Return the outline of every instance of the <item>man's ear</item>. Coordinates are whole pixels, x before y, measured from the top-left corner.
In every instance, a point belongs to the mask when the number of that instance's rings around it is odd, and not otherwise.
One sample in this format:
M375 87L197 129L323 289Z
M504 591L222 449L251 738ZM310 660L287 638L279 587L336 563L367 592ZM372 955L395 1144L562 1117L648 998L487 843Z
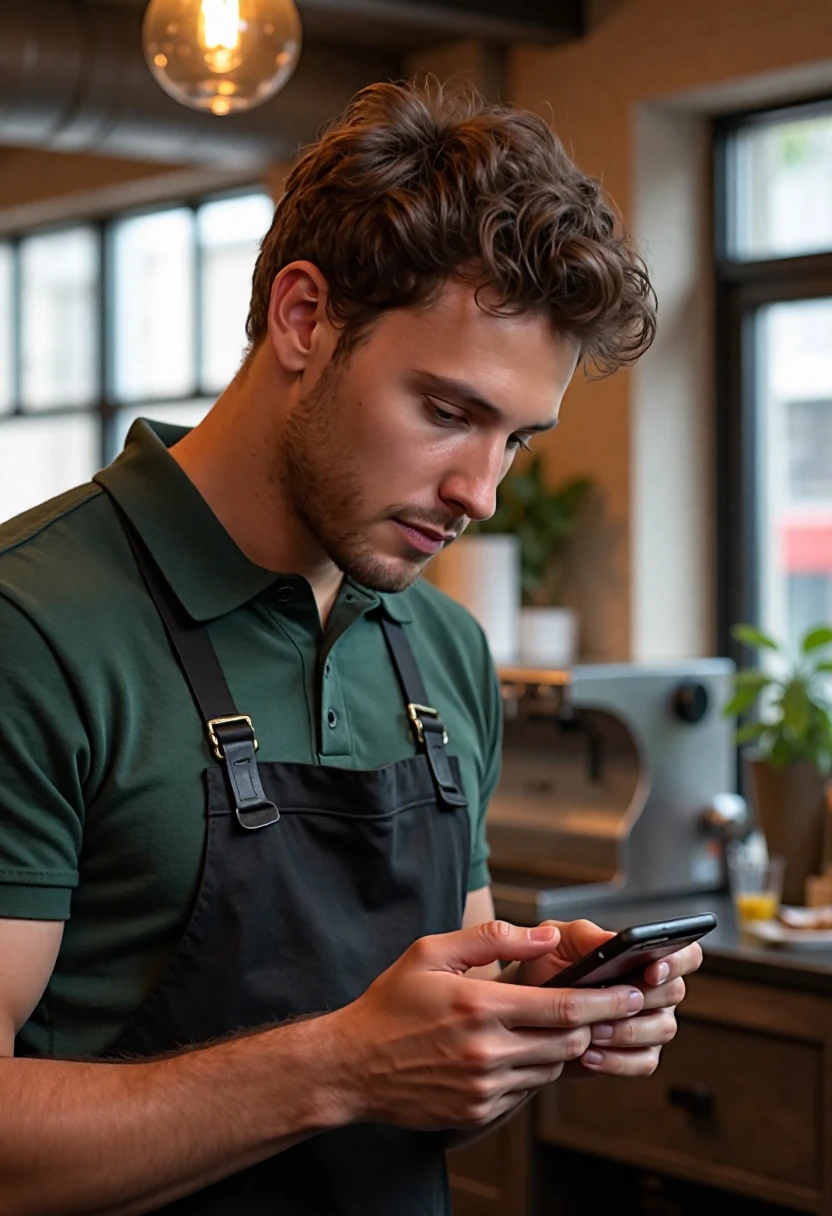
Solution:
M290 374L302 374L316 355L324 354L328 358L333 335L326 309L328 290L326 279L313 263L299 260L284 267L275 278L272 286L268 316L268 341L281 369ZM328 347L324 353L321 349L322 343Z

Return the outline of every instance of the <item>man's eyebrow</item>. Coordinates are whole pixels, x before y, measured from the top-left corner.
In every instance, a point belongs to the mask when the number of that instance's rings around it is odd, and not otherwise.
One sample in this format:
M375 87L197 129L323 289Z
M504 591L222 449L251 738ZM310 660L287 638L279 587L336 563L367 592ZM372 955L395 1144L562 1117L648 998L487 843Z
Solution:
M416 369L414 376L422 389L451 403L467 405L480 410L498 421L504 420L505 414L497 405L485 398L466 382L455 378L442 376L423 369ZM519 431L531 433L542 433L552 429L558 425L558 417L549 421L515 428Z

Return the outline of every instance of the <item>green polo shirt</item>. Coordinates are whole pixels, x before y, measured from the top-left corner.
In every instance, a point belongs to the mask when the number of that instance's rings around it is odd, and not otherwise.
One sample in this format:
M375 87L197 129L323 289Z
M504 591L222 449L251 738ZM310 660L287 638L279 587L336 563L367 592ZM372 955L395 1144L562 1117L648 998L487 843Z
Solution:
M96 479L0 526L0 917L66 920L62 948L45 995L19 1036L19 1049L42 1055L95 1055L115 1039L157 983L183 935L197 888L207 827L201 773L212 761L200 718L104 486L119 501L189 613L207 626L238 709L252 717L263 759L370 769L414 754L416 747L380 626L367 612L377 606L405 626L430 699L446 723L452 752L460 761L472 826L469 890L488 884L484 814L498 777L501 728L499 688L483 633L467 611L422 580L400 595L377 594L345 579L324 631L307 580L264 570L246 558L166 449L186 433L182 428L140 421L133 425L123 454Z

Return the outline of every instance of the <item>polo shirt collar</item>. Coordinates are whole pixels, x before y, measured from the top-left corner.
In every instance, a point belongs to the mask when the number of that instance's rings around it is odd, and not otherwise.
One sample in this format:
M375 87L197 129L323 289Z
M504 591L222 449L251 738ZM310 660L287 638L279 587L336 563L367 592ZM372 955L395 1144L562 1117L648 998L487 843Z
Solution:
M386 614L392 619L400 623L407 623L413 621L413 613L409 591L394 593L375 593L376 597Z
M198 490L167 450L188 433L188 428L138 418L129 429L123 453L112 463L92 478L110 493L140 534L175 595L193 620L206 621L234 611L284 576L253 563L236 544ZM376 593L355 584L370 609L380 604L387 615L400 623L413 620L408 593Z

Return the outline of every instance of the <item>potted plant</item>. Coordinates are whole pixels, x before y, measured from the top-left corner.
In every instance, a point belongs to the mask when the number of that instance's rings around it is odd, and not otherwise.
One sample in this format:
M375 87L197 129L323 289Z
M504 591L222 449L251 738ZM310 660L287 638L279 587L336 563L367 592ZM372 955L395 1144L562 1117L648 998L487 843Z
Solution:
M517 538L507 534L478 534L470 525L463 536L438 554L430 564L427 577L443 591L466 607L478 621L486 636L495 664L510 664L516 660L520 597L520 565Z
M471 526L470 531L479 536L516 538L519 560L521 609L519 625L519 659L532 665L569 666L574 662L577 645L577 618L574 609L561 606L565 550L575 528L579 514L592 488L591 480L583 476L553 488L546 487L541 457L537 455L528 462L512 470L499 487L495 514L488 520Z
M832 643L832 628L821 626L808 630L802 638L797 657L791 659L783 645L769 635L747 624L733 626L731 636L745 645L768 654L774 660L770 669L748 668L737 671L733 695L723 710L725 716L744 715L753 710L753 717L737 730L736 742L747 745L742 758L750 796L770 852L786 857L783 897L786 903L803 904L806 878L820 871L823 836L825 782L832 771L832 704L827 693L832 666L827 650Z

